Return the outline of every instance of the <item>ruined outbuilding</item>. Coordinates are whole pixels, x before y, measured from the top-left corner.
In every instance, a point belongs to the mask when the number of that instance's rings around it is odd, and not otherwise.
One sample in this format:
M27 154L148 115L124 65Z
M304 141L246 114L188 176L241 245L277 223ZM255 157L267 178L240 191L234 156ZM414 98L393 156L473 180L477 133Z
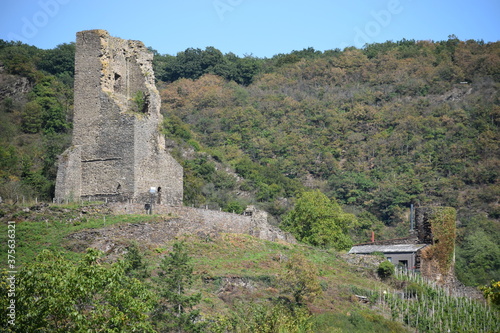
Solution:
M90 30L77 33L75 63L74 124L72 144L60 157L56 183L55 197L57 201L71 201L91 198L95 200L148 202L152 200L151 189L155 191L154 199L157 204L181 205L183 194L183 169L165 149L165 140L159 131L163 118L160 112L160 97L156 88L152 64L153 54L139 41L126 40L110 36L106 30Z
M397 265L406 269L419 271L422 275L430 280L443 284L451 284L455 283L454 267L454 256L456 232L456 213L455 209L448 207L418 207L415 212L415 227L410 230L410 237L398 239L375 241L368 243L360 244L353 246L349 252L351 254L365 254L382 253L386 259Z

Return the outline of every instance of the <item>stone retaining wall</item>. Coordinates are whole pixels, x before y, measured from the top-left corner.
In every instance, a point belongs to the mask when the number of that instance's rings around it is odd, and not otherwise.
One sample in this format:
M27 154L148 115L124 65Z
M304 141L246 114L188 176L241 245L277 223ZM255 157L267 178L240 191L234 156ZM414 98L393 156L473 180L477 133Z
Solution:
M219 232L248 234L258 238L273 241L281 240L291 243L296 243L295 237L268 223L267 218L267 213L256 209L252 207L246 211L246 215L242 215L218 211L190 207L182 206L154 205L153 210L154 214L168 215L182 220L179 226L179 233L183 233L196 234L200 232L206 233ZM146 211L144 203L109 203L114 214L144 214Z

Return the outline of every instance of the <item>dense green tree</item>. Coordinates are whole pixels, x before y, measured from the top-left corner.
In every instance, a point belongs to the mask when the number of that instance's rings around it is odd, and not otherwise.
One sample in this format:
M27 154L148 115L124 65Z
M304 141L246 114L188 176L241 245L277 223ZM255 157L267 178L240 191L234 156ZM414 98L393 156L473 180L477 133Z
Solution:
M261 66L262 60L251 56L239 57L232 53L225 54L211 46L204 50L197 48L189 48L184 51L178 53L175 57L167 55L163 56L156 52L154 63L156 76L162 80L168 82L172 82L181 78L196 79L200 78L203 74L215 74L222 77L227 80L236 82L240 84L247 85L251 83L255 75L257 75Z
M69 74L72 78L74 74L75 48L75 43L71 43L67 44L65 43L59 45L53 49L44 50L41 56L40 60L37 65L38 68L47 72L53 75L64 76L62 75Z
M382 262L381 262L377 269L377 273L380 278L384 279L389 278L393 276L395 271L395 265L390 262L386 260Z
M316 246L332 247L338 250L346 250L351 247L352 242L348 235L348 229L354 227L357 222L355 216L344 212L335 199L331 200L318 190L302 193L295 204L294 208L286 215L282 222L282 227L293 234L298 240Z
M160 300L155 311L154 317L160 332L203 332L203 324L197 322L199 315L199 310L193 310L192 307L199 303L201 299L201 294L197 293L193 294L189 293L189 288L192 284L195 278L193 274L193 266L190 262L190 258L184 243L175 242L172 251L161 260L160 269L156 280L158 287L158 293Z
M131 277L135 277L139 279L143 279L151 275L149 271L146 264L144 261L144 256L141 252L137 243L133 242L132 244L127 247L127 251L124 256L125 270L126 274Z
M31 101L26 104L22 114L22 128L24 132L34 134L41 131L45 134L64 133L71 127L67 120L69 111L65 105L70 97L63 85L52 76L47 76L40 79L38 84L36 84L30 94Z
M180 78L184 78L197 79L204 74L212 72L216 66L221 64L224 60L221 52L213 47L208 47L204 50L197 48L189 48L184 51L178 53L175 59L168 59L174 61L168 61L166 64L170 65L170 68L165 69L163 79L167 81L174 81Z
M18 155L14 146L13 145L9 145L5 146L0 145L0 177L5 176L9 173L14 172L17 167L18 159ZM1 173L5 172L5 174Z
M66 120L66 115L64 110L62 106L57 99L49 97L42 97L35 100L39 103L44 111L42 117L42 127L44 134L63 133L69 129L69 125Z
M180 118L174 115L170 116L172 117L165 118L162 125L165 133L168 137L176 137L187 141L192 138L192 134L189 128L186 124L182 122Z
M477 286L486 284L497 277L500 273L500 265L498 258L500 255L500 247L497 240L500 236L500 232L498 226L498 222L490 222L483 217L476 217L463 220L465 225L458 229L458 247L456 253L456 271L459 278L464 284Z
M37 192L34 193L40 194L42 199L50 200L53 184L43 173L42 169L35 168L33 165L33 161L25 156L21 161L21 180L24 184L29 186Z
M340 202L351 204L361 204L373 198L372 197L370 192L376 188L376 184L373 180L369 179L366 173L348 171L346 172L341 172L333 174L328 180L329 185L332 189L333 196L342 201Z
M31 134L35 134L40 132L42 128L43 118L42 120L44 110L42 106L36 101L32 101L25 104L21 117L22 117L22 121L21 128L23 132Z
M231 71L229 76L221 75L229 80L233 80L238 83L246 86L252 83L254 78L259 72L261 68L261 60L250 55L245 56L242 58L229 54L225 56L230 66Z
M0 63L4 65L8 73L23 76L29 79L32 83L36 82L38 77L40 77L40 73L37 73L36 63L39 61L42 51L36 47L27 45L20 42L7 42L0 39Z
M223 211L232 213L241 214L245 209L246 207L247 206L242 203L238 201L229 201L225 207L224 207Z
M119 262L109 266L105 266L99 262L100 252L89 249L84 259L75 264L48 250L44 250L38 256L35 261L23 267L16 277L16 332L23 332L130 332L154 332L147 314L152 310L153 296L138 280L129 278L125 274L123 264ZM6 322L2 322L2 327L7 328ZM7 296L3 293L2 300ZM6 320L4 314L1 320Z

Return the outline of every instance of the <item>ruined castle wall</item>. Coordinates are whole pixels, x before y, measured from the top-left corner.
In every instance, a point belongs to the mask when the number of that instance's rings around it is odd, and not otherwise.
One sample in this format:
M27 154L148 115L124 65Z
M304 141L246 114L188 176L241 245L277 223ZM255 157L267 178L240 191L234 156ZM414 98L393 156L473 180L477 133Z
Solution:
M73 145L93 146L98 133L101 108L100 90L101 64L100 60L101 40L99 34L89 34L82 32L77 35L77 50L75 56L74 104L73 133ZM78 138L78 142L74 142L76 138Z
M158 134L157 124L152 123L136 123L136 133L141 133L135 137L136 142L135 147L135 183L134 185L136 193L147 193L152 186L159 190L158 202L171 205L178 205L182 204L183 190L183 169L174 158L165 152L165 142L163 136ZM140 142L145 140L150 149L144 149ZM155 147L161 147L160 149Z
M456 210L450 207L417 207L415 217L419 242L431 245L421 250L421 272L423 276L444 285L451 283L455 280L454 270L455 264L455 259L454 255L455 249L456 227Z
M183 224L180 225L180 233L191 234L219 232L248 234L258 238L273 241L281 240L292 243L296 243L295 239L291 234L284 232L278 228L271 225L267 222L267 213L260 211L255 211L252 216L241 215L224 212L181 206L153 205L153 213L167 215L181 218ZM111 207L114 214L145 214L144 204L130 203L112 203Z
M141 42L111 37L105 30L91 30L77 33L75 64L75 88L73 146L61 156L56 185L56 199L68 199L68 193L74 193L74 199L81 197L107 198L116 201L131 199L147 199L150 187L161 188L162 194L159 198L160 202L175 205L182 203L183 192L182 175L182 167L165 151L165 141L159 130L162 120L160 112L160 97L155 85L152 64L153 56ZM75 156L76 147L79 147L79 155ZM64 162L65 158L73 163Z
M115 195L134 196L134 156L133 152L134 142L134 130L133 125L134 121L133 117L127 116L123 116L119 113L119 109L106 94L102 94L101 99L101 103L103 110L99 116L98 131L93 143L85 145L82 154L82 184L81 195L84 196L111 196Z
M81 195L81 169L81 146L72 146L61 155L59 159L59 165L57 177L56 193L55 194L56 198L66 198L70 200L78 199Z

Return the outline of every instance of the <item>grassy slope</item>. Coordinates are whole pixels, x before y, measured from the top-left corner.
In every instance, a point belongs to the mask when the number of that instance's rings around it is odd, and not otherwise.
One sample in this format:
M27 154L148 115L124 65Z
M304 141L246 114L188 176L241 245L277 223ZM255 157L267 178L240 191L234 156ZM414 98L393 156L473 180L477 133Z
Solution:
M218 239L207 240L191 237L186 238L193 260L196 272L202 276L194 288L202 291L203 297L200 306L203 313L209 316L224 314L237 310L244 303L264 303L271 299L291 296L283 291L286 283L281 279L285 272L284 263L295 255L302 255L316 266L319 272L318 279L324 293L308 304L308 308L314 315L315 328L319 332L401 332L405 329L398 324L384 318L377 310L360 304L353 296L352 287L372 289L389 289L390 287L372 278L372 269L361 269L351 266L335 251L323 250L302 245L279 243L260 240L247 235L231 234L223 234Z
M175 241L185 241L197 276L190 292L201 292L202 299L198 306L206 320L210 322L238 318L241 322L258 320L260 305L271 306L278 299L293 301L290 292L286 290L290 283L286 275L286 263L297 255L305 258L304 265L310 265L317 270L316 278L323 292L313 299L305 300L312 317L314 332L400 332L409 331L399 323L410 321L422 331L441 331L435 324L444 322L458 332L470 332L461 322L478 323L472 331L488 331L488 327L498 325L497 313L469 299L448 297L444 290L434 290L424 284L420 285L410 281L390 280L386 283L377 279L375 271L381 259L376 257L349 257L349 261L356 260L354 264L347 263L345 255L331 250L326 250L298 244L264 241L247 235L222 233L211 237L186 235L176 239L165 240L162 245L116 237L113 241L121 243L121 250L133 243L138 245L150 273L155 277L161 259L168 254ZM99 202L83 206L77 205L47 205L27 207L0 205L0 222L3 230L0 234L1 252L7 254L7 221L16 221L16 263L18 269L35 258L40 251L47 248L58 251L71 260L82 259L82 253L68 250L74 248L84 251L84 244L75 245L66 236L84 230L90 231L106 227L108 233L124 224L160 223L172 217L157 215L110 215L108 208ZM400 299L401 292L409 293L411 288L420 298ZM361 304L355 294L367 296L370 304ZM429 310L444 305L445 312ZM116 258L116 253L111 253L109 259ZM148 278L143 282L149 285L152 281ZM7 259L0 267L6 268ZM390 319L397 318L399 322Z
M301 254L318 268L319 274L318 278L324 293L307 306L315 315L319 331L336 331L332 325L337 325L344 332L366 332L366 326L373 332L402 331L402 326L388 320L352 298L352 286L377 290L390 288L374 278L373 269L364 269L350 265L336 252L329 250L323 250L301 245L264 241L247 235L233 234L222 234L214 239L203 239L193 236L183 236L189 249L196 274L200 276L196 281L193 290L201 291L203 296L199 306L206 317L212 317L228 314L249 304L258 303L265 303L272 299L290 296L284 292L284 285L281 276L285 269L284 264L287 260L297 254ZM18 265L29 262L43 249L47 248L62 252L69 258L77 259L81 257L81 253L67 251L68 241L64 237L77 231L127 223L152 222L162 220L161 216L132 215L120 216L108 215L105 207L99 204L83 207L76 205L52 205L41 210L31 208L29 212L9 206L0 206L3 216L1 220L4 231L0 235L3 253L6 253L7 220L16 220L16 258ZM139 244L148 265L154 275L159 262L171 247L173 241L168 241L160 248L147 244Z
M68 235L81 230L99 228L114 224L141 222L146 222L158 218L155 216L140 216L132 215L118 216L110 215L106 208L100 202L86 206L80 206L75 204L65 205L50 205L49 207L36 210L37 206L25 207L15 207L8 205L4 205L0 206L0 212L3 216L0 221L5 222L10 221L16 221L16 249L18 266L31 261L42 249L50 249L56 251L60 251L70 258L76 259L80 257L78 253L67 251L64 246L69 244L64 238ZM1 232L0 238L2 245L2 252L6 253L7 236L7 232ZM7 228L4 222L3 229L6 231Z

